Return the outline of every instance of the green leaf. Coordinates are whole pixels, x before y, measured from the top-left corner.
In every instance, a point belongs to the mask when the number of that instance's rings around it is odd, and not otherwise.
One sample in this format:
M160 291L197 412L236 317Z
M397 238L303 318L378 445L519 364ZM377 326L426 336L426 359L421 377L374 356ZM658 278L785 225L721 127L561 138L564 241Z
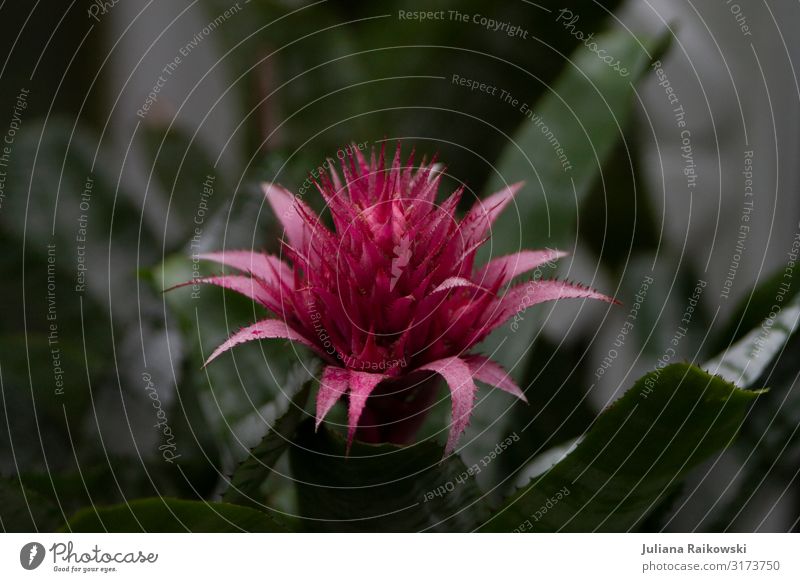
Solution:
M290 451L291 464L297 487L299 505L305 528L314 531L350 532L355 531L468 531L485 516L485 507L473 476L482 469L479 464L468 469L455 455L441 461L441 445L428 441L404 447L393 445L371 445L355 442L347 457L344 439L323 426L315 433L313 419L300 426L297 439Z
M135 265L150 265L162 255L161 238L150 228L152 212L142 212L142 198L128 191L129 180L119 180L120 152L99 146L99 136L67 119L57 117L24 125L16 137L13 167L9 167L6 189L22 194L5 199L0 217L0 241L25 249L24 255L15 252L16 261L2 261L16 273L24 260L26 278L10 277L0 283L0 297L26 298L25 309L13 303L5 308L0 343L16 347L0 346L3 382L14 395L6 402L6 427L0 426L0 465L9 466L11 449L19 471L61 472L76 461L82 464L95 453L106 453L103 441L113 443L113 454L149 454L136 447L154 434L147 394L139 387L138 376L145 367L160 387L160 399L169 403L174 383L179 383L173 364L181 360L181 346L165 322L159 297L142 289L135 277ZM41 443L29 437L43 427ZM30 349L20 349L22 336ZM48 288L48 295L30 291Z
M62 341L70 331L65 331L56 345L59 368L65 371L56 377L51 364L53 352L46 333L31 330L26 333L22 330L9 334L0 333L0 411L0 461L5 467L18 466L23 470L38 467L53 472L61 470L74 459L73 446L79 446L78 454L82 453L84 419L90 411L90 390L78 372L85 366L84 357L91 358L99 354L88 345L86 357L78 348L78 341ZM64 310L58 312L60 317L68 318L66 305Z
M729 454L729 465L736 469L726 495L707 513L707 521L699 525L706 531L739 531L752 530L754 518L760 521L765 517L764 507L773 507L768 513L790 523L798 516L798 505L786 512L781 503L797 481L797 471L800 464L800 431L797 426L800 415L800 363L795 355L800 352L800 335L795 334L787 344L784 352L757 382L771 388L759 398L748 414L740 435Z
M769 315L778 297L781 297L781 303L788 303L800 290L800 286L794 285L786 285L787 281L784 268L781 268L759 283L747 296L742 298L721 330L715 336L709 347L708 353L719 354L732 344L740 340L751 330L761 325L762 321Z
M494 161L516 128L527 121L516 108L500 97L502 91L533 103L546 92L567 63L563 56L572 52L579 42L569 31L555 23L559 6L556 2L492 2L490 6L483 0L435 0L426 4L426 10L456 10L463 14L481 14L500 22L508 22L533 35L526 38L512 38L481 26L467 26L447 16L443 19L412 22L393 17L408 7L405 0L381 1L381 11L392 17L371 19L358 28L348 27L358 48L369 51L361 56L365 67L362 80L395 77L399 79L370 83L348 90L347 96L364 94L363 111L370 111L371 128L380 128L388 135L403 135L405 143L414 143L418 151L431 152L431 137L437 136L435 147L447 163L448 173L471 185L483 185L488 175L488 164L475 162L479 157ZM570 5L580 17L580 28L586 32L602 30L620 1L607 0L601 4L588 0L573 0ZM470 78L497 88L493 95L469 90L453 81L453 75ZM374 8L365 3L358 9L350 2L346 15L358 11L360 16L375 16ZM419 95L425 95L425 107L419 108ZM388 47L399 47L400 52Z
M27 532L52 531L63 521L59 509L48 499L24 486L15 478L1 478L0 483L0 531L7 532Z
M705 368L742 388L750 388L763 374L775 357L782 353L787 342L800 326L800 295L796 295L785 305L782 300L775 299L771 312L761 324L704 366Z
M583 45L579 45L572 57L573 63L567 66L548 94L530 109L531 115L497 162L495 174L489 183L488 192L495 192L510 183L525 179L526 185L515 197L516 206L505 211L493 226L491 244L485 247L493 256L534 248L560 248L569 252L574 241L578 209L593 187L604 165L612 155L630 119L633 100L634 83L644 76L652 59L665 50L668 36L646 40L621 29L598 36L596 42L619 60L631 73L623 77ZM537 328L530 317L515 334L495 334L486 345L490 353L503 341L498 360L518 378L525 366L523 362Z
M195 233L195 228L201 225L201 231L206 229L205 218L217 212L229 194L219 169L215 168L212 158L199 139L188 130L177 123L163 124L161 120L155 118L143 124L139 135L150 174L150 188L159 192L164 199L165 211L159 218L164 221L162 230L168 249L175 249L184 245ZM197 219L204 224L199 225Z
M624 277L633 254L651 257L657 252L659 244L659 229L650 194L643 178L641 155L635 127L633 131L626 131L625 140L619 140L609 155L603 171L579 207L578 240L584 240L587 247L591 248L598 261L618 278Z
M617 57L631 72L626 78L615 72L586 47L579 43L566 67L547 93L530 109L538 116L534 119L523 118L522 127L497 161L495 174L489 182L488 192L493 192L510 183L525 179L526 185L515 197L516 206L505 210L493 227L491 240L482 250L482 260L524 249L554 247L569 251L576 238L576 220L579 210L593 189L607 190L607 183L597 184L602 169L613 157L631 117L634 83L646 74L649 62L666 48L666 35L654 40L634 37L627 31L616 30L597 37L598 45ZM532 384L542 369L535 366L532 347L539 335L541 317L553 307L539 306L527 311L519 328L513 333L507 326L494 332L481 346L481 350L496 360L532 394L537 388ZM502 433L507 425L495 421L507 407L507 403L495 412L484 405L478 407L471 423L472 428L492 439L491 426ZM569 160L571 168L565 171L546 130L551 132ZM540 410L532 406L519 413L545 420ZM535 277L550 278L556 275L549 267L535 271ZM515 459L504 459L504 463L492 466L494 472ZM472 454L469 448L463 453L466 460ZM559 263L568 266L570 259L564 258ZM607 195L620 195L615 189Z
M204 533L227 532L279 532L284 530L268 515L250 508L224 503L216 503L165 498L150 498L132 501L128 503L107 507L86 508L74 515L69 521L65 529L74 533L105 532L119 533L132 532L200 532Z
M528 119L496 164L496 174L490 182L489 192L495 191L512 182L526 179L526 187L516 196L518 214L510 210L499 218L494 229L496 234L509 232L513 239L505 238L502 242L513 246L499 249L503 252L514 252L521 244L523 248L572 243L577 204L588 194L601 170L603 164L613 152L631 115L634 85L646 72L653 56L662 53L667 37L643 40L622 29L597 36L597 43L621 61L630 71L630 76L621 76L584 46L579 46L572 56L573 63L564 70L549 93L531 108L536 117ZM520 232L520 215L525 228ZM559 155L557 145L563 150L563 156Z
M265 482L274 471L274 465L289 447L299 424L306 415L304 411L311 387L309 380L315 376L314 372L304 367L300 367L297 372L290 377L286 384L287 394L296 393L289 403L287 411L277 420L257 446L251 450L247 458L240 464L231 477L229 488L224 493L222 499L226 502L264 508L259 499L263 499L262 488Z
M737 457L737 478L729 487L734 493L714 509L709 530L718 531L734 527L738 519L746 515L749 505L779 498L796 480L798 461L800 457L800 433L797 429L797 419L800 412L800 391L796 389L800 364L796 356L800 347L800 336L796 333L800 324L800 295L794 287L784 286L784 274L783 269L757 288L738 308L722 338L734 336L741 338L705 366L745 388L763 385L771 386L770 392L759 399L748 416L734 451ZM748 332L744 331L745 326L754 327ZM756 315L767 316L762 322Z
M532 454L536 451L550 450L560 443L574 439L587 431L596 417L597 412L586 397L586 387L590 382L589 368L582 361L587 346L582 342L575 345L559 345L540 335L533 347L526 374L531 384L526 394L529 403L515 404L511 409L505 430L517 430L521 440L518 445L509 449L500 460L504 476L513 475L525 467ZM497 488L502 493L508 493L508 488Z
M675 364L645 375L620 399L600 415L593 426L570 454L515 494L482 527L488 531L626 531L635 528L669 495L691 468L727 446L734 437L756 393L741 390L719 378L687 364Z

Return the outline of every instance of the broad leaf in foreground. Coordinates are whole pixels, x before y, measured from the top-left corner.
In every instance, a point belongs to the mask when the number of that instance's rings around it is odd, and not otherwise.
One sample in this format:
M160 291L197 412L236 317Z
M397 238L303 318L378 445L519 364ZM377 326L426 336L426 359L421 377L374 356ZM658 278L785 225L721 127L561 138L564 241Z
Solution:
M669 494L691 468L727 446L735 436L750 405L758 393L740 389L693 366L676 364L646 374L621 398L599 416L594 425L569 455L512 496L482 527L487 531L625 531L633 529Z
M756 380L762 376L769 365L783 350L790 338L800 326L800 295L795 295L791 302L781 306L777 300L771 312L761 324L704 366L708 370L743 388L750 388Z
M800 296L795 289L789 288L787 293L781 295L782 271L757 288L737 311L723 337L734 335L740 339L707 364L706 368L727 378L743 388L762 385L770 386L770 392L760 399L749 415L740 439L733 451L737 456L737 478L730 485L735 494L726 496L725 501L715 508L709 529L713 531L725 531L738 528L737 523L752 504L762 502L766 498L780 498L796 479L800 447L800 434L797 421L800 405L797 387L800 365L796 356L800 341L797 331L800 326ZM756 318L759 314L767 316L760 323Z
M224 503L216 503L165 498L148 498L108 507L86 508L74 515L64 529L75 533L96 532L125 533L147 532L151 533L188 532L210 533L215 532L280 532L285 530L266 514L250 508Z

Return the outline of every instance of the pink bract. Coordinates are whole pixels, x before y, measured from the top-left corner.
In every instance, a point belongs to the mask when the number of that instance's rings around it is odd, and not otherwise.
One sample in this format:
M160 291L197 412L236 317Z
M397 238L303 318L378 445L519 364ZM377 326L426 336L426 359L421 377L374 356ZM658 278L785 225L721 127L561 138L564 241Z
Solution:
M285 338L310 347L325 361L316 404L317 426L340 399L348 397L348 444L357 432L367 440L406 440L398 431L381 431L381 424L403 423L404 415L421 417L431 399L417 397L418 406L409 406L409 390L430 391L433 376L443 377L451 393L452 419L444 455L453 451L471 416L478 380L525 400L523 392L497 363L469 351L510 318L537 303L564 298L612 299L591 289L564 281L536 279L510 286L513 279L565 255L557 250L527 250L493 259L483 266L474 265L478 248L489 239L492 224L523 185L515 183L474 204L461 221L455 217L463 188L458 189L442 202L436 202L441 175L434 161L413 166L413 155L402 164L399 144L391 166L386 166L383 151L367 160L356 147L342 163L342 177L332 168L316 183L333 220L330 229L307 204L277 184L263 184L265 196L285 230L285 259L250 251L223 251L201 256L244 273L206 277L191 282L217 285L241 293L265 307L274 315L237 331L211 354L208 363L233 346L256 339ZM369 405L378 397L389 399Z

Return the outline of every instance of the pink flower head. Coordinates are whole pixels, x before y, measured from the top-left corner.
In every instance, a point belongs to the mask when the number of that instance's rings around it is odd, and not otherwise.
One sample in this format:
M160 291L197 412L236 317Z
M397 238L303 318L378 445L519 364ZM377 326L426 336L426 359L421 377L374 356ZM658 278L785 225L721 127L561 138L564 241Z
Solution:
M453 415L444 454L452 453L471 416L478 380L525 400L524 394L497 363L469 351L510 318L537 303L564 298L612 299L591 289L557 280L534 280L510 286L512 279L566 254L555 250L523 251L494 259L481 266L474 265L477 249L488 240L492 224L523 184L515 183L476 203L460 222L455 215L463 187L441 202L436 201L441 175L433 160L413 168L413 155L402 165L399 144L391 165L386 167L383 150L367 161L356 146L342 164L342 177L331 167L316 183L330 211L332 228L327 227L311 208L280 185L263 184L265 195L285 231L285 261L277 257L250 251L222 251L201 256L238 270L244 274L207 277L190 282L214 284L248 296L274 314L236 332L212 353L207 363L239 343L268 338L286 338L314 349L325 362L316 403L317 426L345 394L348 402L348 444L357 435L371 441L406 439L380 427L422 418L431 398L414 398L414 392L434 393L430 380L440 375L450 388Z

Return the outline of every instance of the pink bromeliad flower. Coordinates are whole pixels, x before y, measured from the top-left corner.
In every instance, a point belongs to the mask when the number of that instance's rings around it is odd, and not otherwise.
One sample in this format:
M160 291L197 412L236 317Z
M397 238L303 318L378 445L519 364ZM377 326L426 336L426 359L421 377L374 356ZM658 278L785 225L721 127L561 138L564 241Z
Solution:
M488 240L492 224L523 184L513 184L475 204L460 222L455 216L463 187L439 203L436 199L441 176L433 160L413 168L413 154L406 164L401 164L399 144L391 167L386 167L383 152L367 161L356 148L342 163L343 180L331 166L316 184L330 211L333 228L328 228L308 206L280 185L264 184L265 196L284 228L286 260L252 251L225 251L201 255L245 274L206 277L190 282L214 284L250 297L274 315L237 331L211 354L207 363L239 343L270 338L285 338L312 348L325 362L316 403L317 427L341 397L348 396L348 446L356 435L368 442L409 442L435 398L438 375L448 384L452 402L452 419L444 455L453 451L471 416L478 380L525 400L523 392L497 363L469 351L510 318L534 304L564 298L612 299L591 289L557 280L533 280L510 287L512 279L566 254L555 250L528 250L496 258L481 266L474 265L477 249Z

